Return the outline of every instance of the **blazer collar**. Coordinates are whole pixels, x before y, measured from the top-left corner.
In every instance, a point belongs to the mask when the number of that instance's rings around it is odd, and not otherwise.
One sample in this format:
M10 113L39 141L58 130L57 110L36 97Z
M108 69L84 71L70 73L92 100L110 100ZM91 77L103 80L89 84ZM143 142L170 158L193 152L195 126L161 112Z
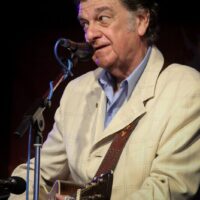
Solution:
M155 90L156 86L157 80L162 69L164 64L164 60L163 56L159 50L154 46L153 46L151 54L149 60L145 69L137 85L137 87L136 89L138 93L138 95L140 95L143 102L153 97L154 97Z

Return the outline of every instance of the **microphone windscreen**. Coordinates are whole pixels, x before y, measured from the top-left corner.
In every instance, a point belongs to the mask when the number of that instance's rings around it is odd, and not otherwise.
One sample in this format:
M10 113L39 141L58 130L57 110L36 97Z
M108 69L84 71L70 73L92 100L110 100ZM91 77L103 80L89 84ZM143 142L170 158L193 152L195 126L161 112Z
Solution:
M10 176L10 179L13 184L11 184L10 188L10 192L14 194L22 194L26 189L26 183L24 179L20 177L16 176L12 176L11 178Z
M67 48L68 49L72 52L73 52L76 57L81 61L86 61L91 59L94 53L94 49L93 48L89 43L85 42L79 43L80 42L75 42L71 40L63 38L62 38L58 40L60 45L63 47Z

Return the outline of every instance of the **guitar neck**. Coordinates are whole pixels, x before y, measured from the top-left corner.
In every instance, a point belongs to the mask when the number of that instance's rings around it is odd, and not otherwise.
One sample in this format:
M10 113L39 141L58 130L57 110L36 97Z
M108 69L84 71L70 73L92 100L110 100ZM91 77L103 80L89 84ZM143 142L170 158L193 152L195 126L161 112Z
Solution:
M46 192L44 188L40 190L40 200L48 199L49 200L55 200L55 197L56 193L66 196L67 195L72 197L72 199L77 200L91 200L89 199L96 200L110 200L113 178L113 173L112 171L97 177L96 177L90 182L85 185L85 186L68 181L58 180L55 182L50 192Z

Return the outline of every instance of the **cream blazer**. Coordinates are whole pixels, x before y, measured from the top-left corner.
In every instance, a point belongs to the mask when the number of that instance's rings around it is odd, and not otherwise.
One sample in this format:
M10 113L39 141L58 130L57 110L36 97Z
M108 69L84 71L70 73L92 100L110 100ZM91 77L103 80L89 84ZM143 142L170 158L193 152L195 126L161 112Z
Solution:
M66 88L60 101L60 105L55 114L55 123L52 130L43 145L41 153L41 178L40 183L44 185L57 179L72 179L79 183L83 183L88 182L92 179L109 147L116 132L139 117L141 117L135 129L129 139L123 151L114 173L112 193L111 200L182 200L188 199L195 194L200 183L200 139L199 135L200 123L200 73L189 67L177 64L173 64L162 70L164 59L157 47L153 47L148 63L130 98L125 102L111 122L108 127L104 130L104 121L106 102L106 98L104 93L98 83L98 76L102 69L98 69L87 73L69 83ZM12 174L25 177L26 170L26 165L20 165ZM31 170L31 178L33 183L33 170ZM13 196L9 199L17 199L17 196ZM26 199L20 195L18 199ZM30 185L30 195L33 193ZM33 159L31 167L33 169Z

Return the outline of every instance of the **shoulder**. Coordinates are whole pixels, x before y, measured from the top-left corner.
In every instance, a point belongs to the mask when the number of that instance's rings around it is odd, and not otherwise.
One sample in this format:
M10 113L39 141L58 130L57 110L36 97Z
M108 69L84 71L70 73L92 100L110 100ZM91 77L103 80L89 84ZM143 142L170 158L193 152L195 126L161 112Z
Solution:
M84 87L85 88L89 86L91 86L92 83L96 83L98 81L98 77L101 71L100 67L99 69L98 67L97 69L90 71L74 79L68 83L67 88L73 87L80 88Z
M176 63L174 63L169 65L162 71L165 73L169 73L171 75L183 75L195 78L195 76L198 80L200 77L200 73L195 69L189 66Z
M200 108L200 73L196 70L195 69L188 66L183 65L174 63L175 64L171 64L161 71L156 82L154 90L154 99L158 104L158 101L164 102L166 106L166 104L171 104L171 110L173 106L176 106L181 107L180 104L190 105L192 101L194 103L195 101L196 106Z
M100 87L98 83L98 77L101 70L102 69L97 68L96 70L90 71L76 78L69 82L65 88L63 93L62 96L61 101L69 101L74 99L75 98L79 98L86 95L96 88L96 87Z
M173 63L166 67L161 73L159 77L159 81L164 83L166 85L174 87L175 86L179 87L179 89L182 88L186 90L197 88L200 89L200 73L195 69L189 66Z

